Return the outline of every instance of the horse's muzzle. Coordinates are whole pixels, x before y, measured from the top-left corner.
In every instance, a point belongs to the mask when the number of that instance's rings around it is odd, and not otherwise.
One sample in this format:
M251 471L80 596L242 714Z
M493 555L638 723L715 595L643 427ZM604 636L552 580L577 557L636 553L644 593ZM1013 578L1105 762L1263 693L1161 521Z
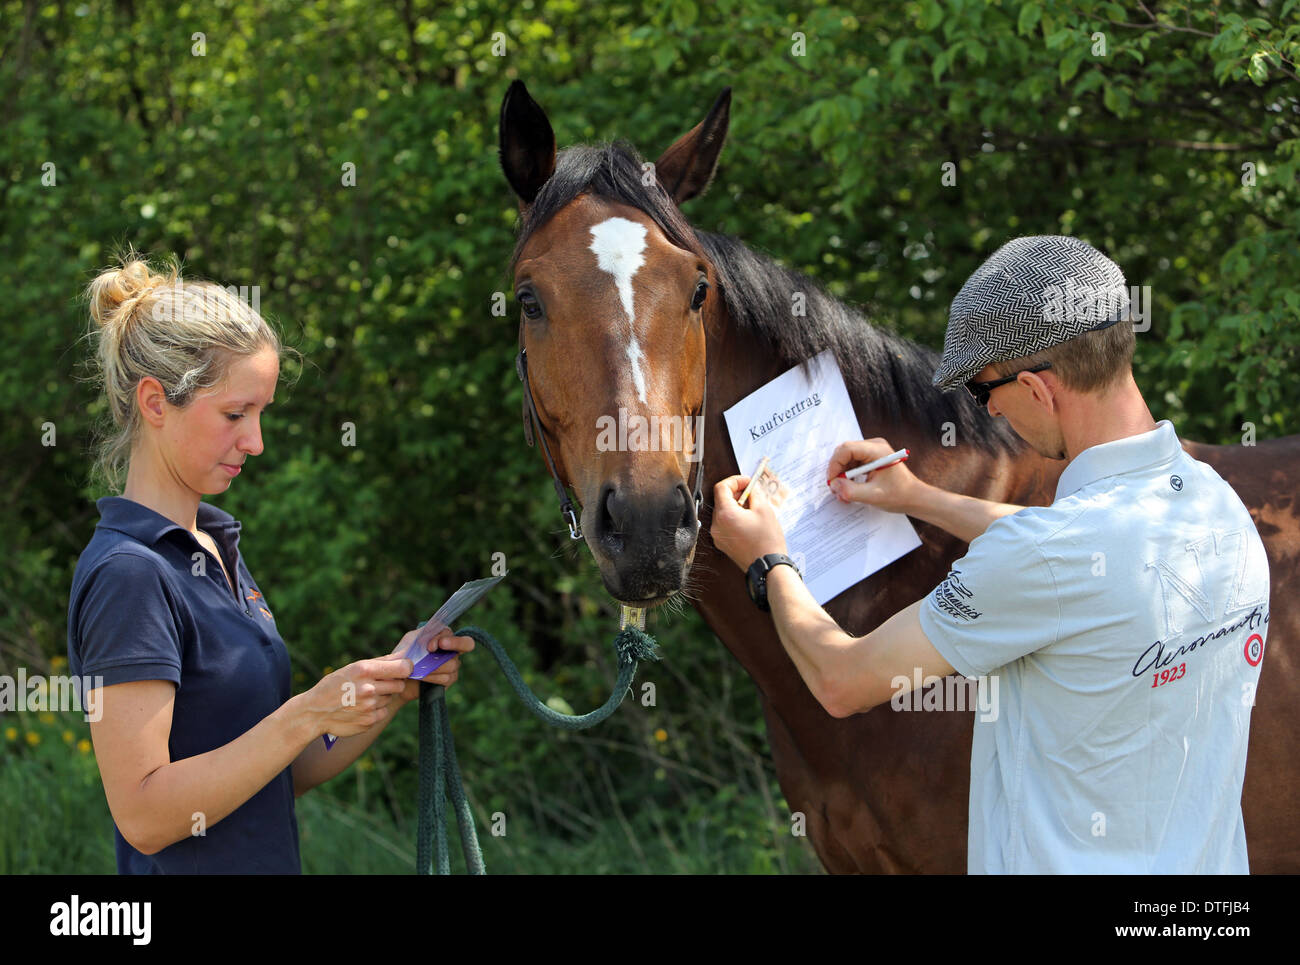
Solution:
M588 544L599 567L606 589L618 602L641 607L658 605L682 588L692 558L698 532L695 504L685 484L677 479L665 488L629 487L606 481L582 518Z

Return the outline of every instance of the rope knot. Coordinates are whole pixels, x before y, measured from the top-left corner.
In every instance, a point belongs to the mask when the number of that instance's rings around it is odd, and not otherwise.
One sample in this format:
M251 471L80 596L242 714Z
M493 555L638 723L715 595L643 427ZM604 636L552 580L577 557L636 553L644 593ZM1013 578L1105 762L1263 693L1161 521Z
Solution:
M634 626L627 626L620 631L614 640L614 645L619 657L620 666L647 660L661 660L654 638Z

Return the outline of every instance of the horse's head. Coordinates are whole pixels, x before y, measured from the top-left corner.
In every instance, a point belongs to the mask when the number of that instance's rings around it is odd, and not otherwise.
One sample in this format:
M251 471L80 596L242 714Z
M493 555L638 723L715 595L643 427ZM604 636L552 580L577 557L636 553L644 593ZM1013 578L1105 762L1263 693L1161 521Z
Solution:
M629 144L577 146L558 153L548 117L517 80L505 94L500 117L500 156L504 174L520 200L521 228L511 267L514 291L521 308L519 372L524 381L525 426L531 443L530 396L535 407L536 428L562 500L565 486L573 487L581 507L581 527L609 594L622 603L642 607L658 605L682 589L695 553L699 522L706 371L705 327L717 301L715 271L677 205L703 192L713 175L727 129L730 89L724 90L705 119L675 142L654 165L643 164Z

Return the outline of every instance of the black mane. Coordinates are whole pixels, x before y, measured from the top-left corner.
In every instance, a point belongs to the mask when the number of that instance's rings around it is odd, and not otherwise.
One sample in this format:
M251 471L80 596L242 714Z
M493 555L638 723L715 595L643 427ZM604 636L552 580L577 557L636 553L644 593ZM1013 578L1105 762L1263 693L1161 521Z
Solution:
M874 327L862 313L825 292L816 281L751 249L734 237L694 230L659 183L644 186L641 155L623 138L607 143L574 145L557 154L555 171L524 216L507 272L507 284L512 284L515 267L525 244L534 232L578 196L586 192L645 211L674 245L706 258L713 264L725 306L740 327L761 337L786 364L807 366L808 359L831 348L852 397L865 399L886 425L908 420L929 428L939 438L951 422L959 443L974 443L990 451L1017 450L1024 444L1004 420L990 418L964 391L942 392L931 384L940 357L936 352L893 333ZM804 292L804 317L792 317L792 292Z

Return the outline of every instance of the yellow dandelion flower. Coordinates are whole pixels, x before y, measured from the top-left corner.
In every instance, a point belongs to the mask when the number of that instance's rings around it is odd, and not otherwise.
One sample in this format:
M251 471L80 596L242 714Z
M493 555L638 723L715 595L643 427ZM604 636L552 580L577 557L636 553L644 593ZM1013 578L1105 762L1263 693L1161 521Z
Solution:
M54 656L51 661L51 669L58 669L66 665L67 661L66 657L62 656Z
M373 761L368 758L362 758L359 763L359 765L362 771L372 771L374 767Z
M41 739L39 734L33 731L29 731L25 735L26 742L31 746L35 746L39 744Z
M17 730L13 726L5 728L4 734L7 740L14 740L17 736Z
M75 736L71 730L64 730L62 736L63 742L70 744L74 742Z
M81 739L77 744L77 749L82 753L88 753L91 749L91 744L89 740L85 739Z
M38 712L38 718L41 723L47 724L51 724L55 722L55 717L53 713L48 711Z
M660 742L666 741L668 736L666 731L663 728L655 729L654 735L655 739Z

